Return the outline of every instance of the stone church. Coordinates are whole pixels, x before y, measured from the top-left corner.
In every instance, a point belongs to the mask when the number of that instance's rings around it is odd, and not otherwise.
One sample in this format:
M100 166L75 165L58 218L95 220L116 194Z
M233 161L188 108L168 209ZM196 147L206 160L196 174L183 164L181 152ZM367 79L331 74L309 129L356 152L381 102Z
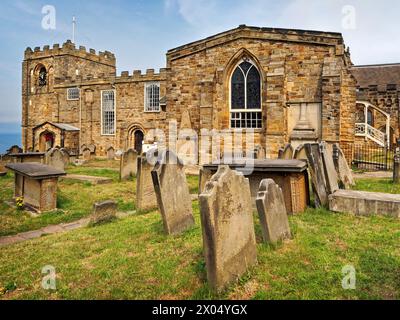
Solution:
M354 67L341 33L251 27L242 25L237 28L170 50L166 53L167 66L157 72L153 70L116 73L116 57L110 52L98 52L81 47L77 48L69 40L61 46L26 48L22 69L22 118L23 146L25 151L43 151L56 146L68 149L71 153L80 154L85 147L90 147L97 156L104 156L110 148L117 151L132 148L140 151L144 142L149 132L153 129L167 130L169 121L176 120L179 129L192 129L199 133L202 129L232 131L251 129L255 131L254 150L263 150L263 156L275 158L280 148L290 141L295 145L306 142L323 140L329 143L352 144L359 140L364 142L368 140L369 126L374 127L383 134L375 139L383 143L392 142L398 134L399 103L396 85L399 79L392 79L386 75L397 70L381 71L380 83L375 83L373 67Z

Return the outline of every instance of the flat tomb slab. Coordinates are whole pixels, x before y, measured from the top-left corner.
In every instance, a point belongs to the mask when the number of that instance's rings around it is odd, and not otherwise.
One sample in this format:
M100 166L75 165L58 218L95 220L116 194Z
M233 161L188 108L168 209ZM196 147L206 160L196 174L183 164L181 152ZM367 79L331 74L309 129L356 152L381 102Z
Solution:
M350 213L363 216L377 215L392 216L390 217L400 218L400 195L394 194L378 193L361 191L343 190L340 190L329 196L329 207L331 211L342 213Z
M37 163L14 163L8 164L5 167L11 170L22 176L37 180L47 179L52 178L63 176L66 174L64 171L53 168L53 167Z
M254 171L261 172L265 171L268 172L272 172L301 173L307 170L308 166L306 162L299 160L268 160L270 159L262 160L248 160L232 159L232 161L226 161L226 163L215 163L204 165L203 168L216 171L221 164L227 165L232 169L239 171L248 171L248 167L247 169L246 166L253 166Z
M69 174L62 178L64 179L71 180L76 180L86 182L88 182L94 185L103 184L108 184L113 182L114 181L110 178L93 176L79 175L71 174Z

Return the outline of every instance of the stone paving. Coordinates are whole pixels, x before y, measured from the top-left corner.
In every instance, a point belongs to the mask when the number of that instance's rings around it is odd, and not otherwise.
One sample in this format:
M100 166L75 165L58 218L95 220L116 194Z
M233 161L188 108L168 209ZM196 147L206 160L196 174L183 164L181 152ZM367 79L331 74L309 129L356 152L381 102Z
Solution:
M109 184L113 182L114 181L110 178L101 177L93 176L81 175L69 174L66 176L61 178L63 179L72 180L76 180L80 181L87 182L91 183L92 185Z
M392 178L393 176L393 172L389 171L377 171L375 172L356 173L353 174L355 179L383 179Z
M89 222L88 217L83 219L69 223L65 223L57 225L52 225L42 228L38 230L30 231L11 236L8 236L0 238L0 247L3 246L10 245L25 241L34 239L39 238L43 236L66 232L81 228L87 226Z

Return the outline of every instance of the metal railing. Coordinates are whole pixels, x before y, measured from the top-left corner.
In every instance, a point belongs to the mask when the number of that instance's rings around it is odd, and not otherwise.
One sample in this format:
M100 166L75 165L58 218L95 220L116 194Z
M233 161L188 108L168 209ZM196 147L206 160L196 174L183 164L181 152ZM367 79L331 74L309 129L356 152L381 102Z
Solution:
M386 134L368 124L364 123L356 123L356 125L355 132L356 136L362 136L367 138L378 144L379 146L384 147L385 147L386 143Z

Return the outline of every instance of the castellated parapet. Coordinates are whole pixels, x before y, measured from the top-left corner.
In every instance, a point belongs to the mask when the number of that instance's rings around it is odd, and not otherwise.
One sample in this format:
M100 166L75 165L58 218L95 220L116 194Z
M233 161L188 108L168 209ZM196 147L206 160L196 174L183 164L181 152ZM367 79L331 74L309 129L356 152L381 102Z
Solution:
M69 55L84 59L90 60L96 62L110 66L115 67L116 63L116 58L114 54L108 51L100 52L96 53L94 49L87 50L84 46L80 46L77 49L75 45L69 39L61 46L55 43L51 49L49 45L45 45L42 50L40 47L35 47L33 51L29 46L25 51L24 58L26 60L44 59L56 56Z

